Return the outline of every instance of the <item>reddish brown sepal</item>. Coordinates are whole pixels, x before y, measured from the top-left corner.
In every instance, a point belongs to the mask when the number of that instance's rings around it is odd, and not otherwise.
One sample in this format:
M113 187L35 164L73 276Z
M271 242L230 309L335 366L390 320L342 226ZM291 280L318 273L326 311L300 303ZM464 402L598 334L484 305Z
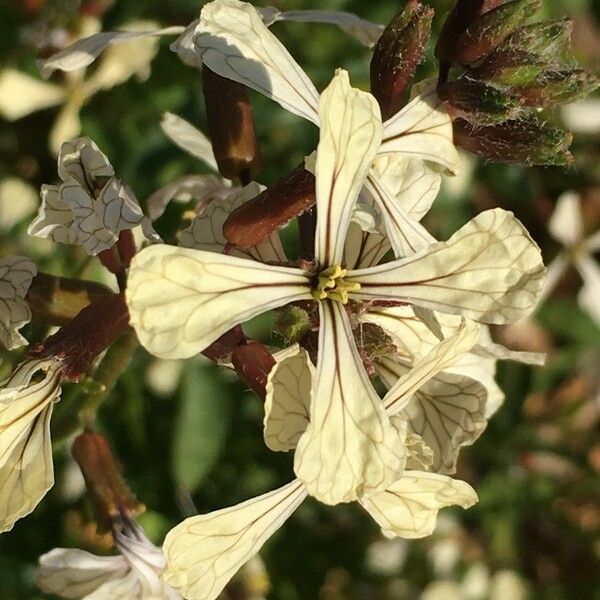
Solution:
M106 349L123 333L127 330L129 323L129 315L123 294L112 294L97 299L81 311L68 323L62 327L59 331L31 350L30 355L41 358L48 357L58 357L64 361L64 371L66 378L76 382L88 371L97 357Z
M203 87L209 132L215 157L221 174L228 179L238 178L245 171L255 175L260 169L260 152L255 133L253 114L246 87L231 80L222 77L203 65L202 73L203 81Z
M228 359L235 348L246 341L242 328L238 325L224 334L204 350L202 354L211 360L217 362L226 359Z
M252 248L268 237L272 233L285 225L291 220L312 207L315 203L315 178L302 164L254 198L245 203L231 213L225 222L223 228L224 236L229 242L242 249Z
M137 501L124 480L121 470L105 438L97 433L85 432L75 438L72 448L72 453L82 472L98 525L99 532L104 533L112 530L112 523L121 517L134 516L144 511L145 507Z
M405 92L408 85L414 76L417 66L423 59L431 31L431 23L434 12L430 7L425 6L418 0L410 0L401 12L396 15L383 32L375 47L370 67L371 92L379 103L384 121L399 111L405 102Z
M237 373L244 382L264 401L266 394L266 384L269 373L275 364L275 360L270 352L263 344L251 340L249 343L241 345L234 349L232 356L232 363Z

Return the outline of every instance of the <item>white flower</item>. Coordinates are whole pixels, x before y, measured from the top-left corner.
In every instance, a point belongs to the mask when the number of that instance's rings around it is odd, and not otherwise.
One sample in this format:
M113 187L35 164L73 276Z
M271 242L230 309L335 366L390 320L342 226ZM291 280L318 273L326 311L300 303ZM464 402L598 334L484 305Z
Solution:
M300 269L261 264L235 257L160 245L141 251L132 262L127 291L131 321L142 344L159 357L182 358L197 354L232 327L262 312L300 300L318 300L320 317L319 352L310 425L297 446L295 470L314 496L329 504L351 501L361 496L383 490L400 476L406 459L403 444L387 417L364 369L354 341L352 328L343 305L349 300L367 301L383 299L422 306L489 322L506 322L523 316L533 308L544 272L539 250L513 215L497 209L480 214L447 241L432 244L407 259L347 272L342 266L346 234L356 199L379 146L381 131L378 107L372 95L350 88L347 73L339 70L320 100L321 135L316 162L317 224L315 246L318 273L310 273Z
M165 560L162 551L151 543L140 526L134 521L130 519L113 532L116 547L120 551L120 556L97 556L81 550L57 548L40 557L40 564L38 574L38 585L42 591L66 598L90 600L181 600L181 596L158 578L164 566Z
M143 213L131 189L115 177L114 170L107 158L93 141L86 137L80 137L62 144L58 160L58 173L63 182L60 186L44 185L41 191L42 203L37 216L29 226L28 233L33 236L49 238L58 243L82 245L89 255L95 255L113 246L117 241L120 232L140 225L148 238L158 239L148 219Z
M50 84L10 68L0 71L0 115L11 121L19 119L33 112L47 108L63 105L50 134L50 149L58 155L61 143L79 134L81 129L79 114L84 104L99 91L110 88L123 82L133 75L145 80L149 74L149 66L158 49L157 40L151 39L165 31L156 31L156 25L151 22L135 21L123 26L130 32L115 34L97 33L103 43L98 47L99 38L94 36L81 40L60 53L38 64L44 77L48 77L59 64L69 73L63 84ZM112 46L111 51L107 52L97 70L85 79L84 69L111 43L111 35L119 35L119 42L127 42L120 46ZM98 30L99 23L96 19L84 18L82 22L82 35L87 36Z
M19 329L31 320L31 311L25 299L27 293L34 277L37 273L37 269L35 265L30 259L19 256L8 256L0 259L0 344L11 350L28 343L26 339L19 333Z
M16 521L32 511L54 483L52 452L50 437L50 420L54 403L60 398L62 377L60 360L55 359L30 359L20 364L8 379L0 383L0 531L10 530Z
M578 297L578 301L582 309L588 312L596 322L600 323L600 266L592 255L600 250L600 231L587 238L584 235L584 218L582 213L580 197L576 193L569 192L562 195L557 201L555 210L549 222L549 230L551 235L565 247L548 266L548 274L541 298L547 298L563 276L570 264L576 267L583 280L583 286Z

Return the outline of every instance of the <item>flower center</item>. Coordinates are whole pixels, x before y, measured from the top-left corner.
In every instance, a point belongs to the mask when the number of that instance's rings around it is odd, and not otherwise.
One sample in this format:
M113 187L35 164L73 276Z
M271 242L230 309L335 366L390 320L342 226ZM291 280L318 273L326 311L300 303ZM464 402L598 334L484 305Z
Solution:
M348 302L348 293L355 292L360 290L360 284L354 282L350 283L344 280L347 271L338 265L326 269L320 272L317 277L314 288L312 289L311 294L315 300L319 301L327 299L345 304Z

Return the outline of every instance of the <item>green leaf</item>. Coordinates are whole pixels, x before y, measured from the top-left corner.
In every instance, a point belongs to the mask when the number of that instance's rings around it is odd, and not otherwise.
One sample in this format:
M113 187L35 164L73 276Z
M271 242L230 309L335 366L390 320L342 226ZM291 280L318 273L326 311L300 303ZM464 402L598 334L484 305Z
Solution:
M180 405L175 424L172 455L172 471L176 482L188 490L193 491L199 486L215 465L225 445L231 418L231 396L228 383L216 367L187 363L183 374L180 391Z

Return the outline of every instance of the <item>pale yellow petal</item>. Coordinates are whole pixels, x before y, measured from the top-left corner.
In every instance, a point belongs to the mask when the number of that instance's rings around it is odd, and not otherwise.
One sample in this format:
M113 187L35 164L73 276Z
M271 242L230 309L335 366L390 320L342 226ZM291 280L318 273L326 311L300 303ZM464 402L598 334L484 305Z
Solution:
M68 100L59 113L50 132L49 139L49 146L53 155L57 156L63 143L77 136L81 131L80 113L82 102Z
M234 0L217 0L207 4L203 7L194 42L203 63L220 75L243 84L269 97L291 112L319 124L318 103L319 94L310 80L284 47L264 24L261 16L251 4Z
M348 269L360 269L377 265L389 251L391 247L387 237L379 233L372 233L365 231L355 222L351 221L347 232L342 263Z
M261 264L254 261L202 251L162 245L157 245L145 249L136 255L130 269L127 290L127 299L132 324L142 344L152 353L162 358L185 358L200 352L232 327L268 310L294 301L311 299L309 278L301 270Z
M421 538L431 534L434 530L439 510L447 506L458 505L465 509L474 505L478 500L476 492L466 483L443 475L421 471L407 471L404 476L382 493L361 500L362 506L366 509L382 528L382 533L388 537Z
M310 410L311 396L314 373L314 368L305 349L299 349L295 355L289 356L278 362L269 373L266 386L264 429L265 444L273 451L287 451L295 448L300 437L308 427Z
M548 230L553 237L564 245L568 247L575 245L583 239L584 230L583 217L580 198L578 194L573 192L568 192L560 196L557 201L555 209L548 224Z
M338 69L334 78L322 95L319 104L319 115L322 124L316 162L316 196L317 218L315 253L318 262L323 266L331 266L341 264L346 234L357 198L380 143L382 133L380 111L376 101L370 94L352 88L346 71Z
M297 445L294 468L297 476L304 482L310 494L326 504L349 502L367 494L382 490L398 478L402 472L406 459L402 438L391 424L379 397L373 388L357 351L349 321L344 308L338 302L320 302L319 356L310 410L310 423Z
M448 241L432 245L412 256L376 267L348 272L347 282L360 284L360 291L351 293L351 298L358 300L387 300L402 301L488 323L502 324L515 321L526 316L535 308L543 283L545 272L540 251L523 226L510 212L494 209L480 214L455 233Z
M193 156L199 159L216 172L219 170L214 155L210 139L203 133L186 120L171 113L167 112L163 114L161 122L161 128L166 135L178 146Z
M430 86L410 102L400 111L384 123L384 138L378 155L398 154L404 157L414 157L440 164L453 174L457 173L460 167L460 158L453 142L453 135L452 122L435 91L435 86Z
M34 112L61 104L65 99L65 90L60 86L47 83L13 69L6 69L0 72L0 116L10 121L14 121Z
M300 481L296 480L283 487L229 508L206 514L189 518L168 533L163 548L168 565L162 575L164 580L189 600L215 600L231 578L247 560L257 553L270 536L274 534L305 498L306 492Z

